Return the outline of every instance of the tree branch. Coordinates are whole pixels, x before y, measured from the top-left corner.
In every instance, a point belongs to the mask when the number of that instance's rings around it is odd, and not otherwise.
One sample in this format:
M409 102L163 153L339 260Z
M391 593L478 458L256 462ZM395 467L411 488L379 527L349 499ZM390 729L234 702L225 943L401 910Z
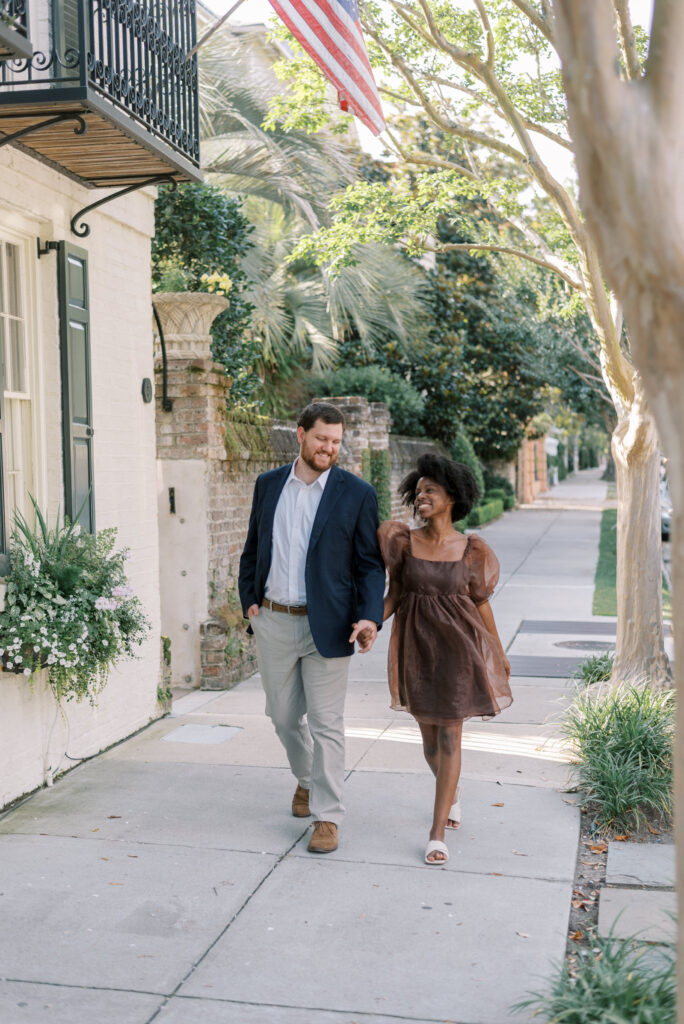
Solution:
M434 124L442 130L450 134L454 134L475 144L484 146L510 158L524 165L527 161L524 153L502 140L470 128L462 122L451 120L440 112L421 87L416 76L402 57L392 51L383 40L377 27L372 20L367 18L365 22L366 31L389 58L392 64L402 77Z
M541 16L528 0L512 0L516 7L520 10L548 41L553 46L554 44L550 12L547 4L542 4L545 14Z
M490 21L482 0L473 0L483 27L485 38L485 63L488 67L493 68L495 52L494 37Z
M527 261L551 271L564 280L573 289L580 290L576 279L566 274L563 268L556 263L514 247L485 243L446 243L442 246L423 246L425 251L439 254L454 251L473 251L494 252L513 256Z
M450 80L436 74L423 72L422 77L430 82L467 95L489 109L502 120L506 120L503 114L495 102L476 90L468 87L459 82ZM529 130L543 135L572 153L573 147L571 141L543 125L528 119L523 119L526 126Z
M469 169L455 162L437 157L421 151L408 152L394 135L389 128L386 128L386 133L393 145L399 157L407 163L412 163L421 166L428 166L448 170L452 170L457 172L470 180L478 180L476 175Z
M681 40L684 34L684 5L676 0L655 0L654 5L647 70L647 77L657 104L666 115L678 119L681 115L681 106L682 82L684 78L684 70L681 51Z
M613 409L613 404L610 398L606 393L605 388L605 383L602 377L597 377L583 373L577 368L568 364L568 369L575 374L581 379L603 400Z
M627 78L631 80L641 79L642 75L642 69L638 54L633 26L629 9L628 0L612 0L614 9L621 50L625 66Z

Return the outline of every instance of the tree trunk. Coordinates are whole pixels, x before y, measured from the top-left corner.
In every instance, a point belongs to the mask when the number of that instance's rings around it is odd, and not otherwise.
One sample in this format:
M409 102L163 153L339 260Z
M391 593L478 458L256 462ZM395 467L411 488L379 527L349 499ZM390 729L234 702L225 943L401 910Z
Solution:
M671 668L665 651L662 621L662 561L659 486L660 453L655 422L639 396L615 429L612 440L612 450L616 468L618 499L617 536L617 621L616 654L612 678L616 684L637 683L659 686L672 685Z

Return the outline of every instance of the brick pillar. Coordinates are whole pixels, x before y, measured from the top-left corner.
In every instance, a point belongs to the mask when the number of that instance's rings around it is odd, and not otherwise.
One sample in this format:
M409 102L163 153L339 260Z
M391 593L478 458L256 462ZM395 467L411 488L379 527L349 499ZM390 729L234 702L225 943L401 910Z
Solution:
M363 451L369 448L369 429L371 425L371 406L366 399L356 396L327 396L316 400L328 402L339 408L345 419L344 446L339 458L339 465L358 476L362 477L363 457Z
M229 305L225 297L203 293L169 293L153 296L164 334L167 359L167 396L173 405L169 411L162 408L162 373L161 348L158 340L155 364L162 633L170 638L173 682L176 686L224 685L226 633L228 627L212 614L212 582L209 570L212 542L210 483L215 469L226 461L226 404L231 382L223 367L210 360L210 328L215 317Z

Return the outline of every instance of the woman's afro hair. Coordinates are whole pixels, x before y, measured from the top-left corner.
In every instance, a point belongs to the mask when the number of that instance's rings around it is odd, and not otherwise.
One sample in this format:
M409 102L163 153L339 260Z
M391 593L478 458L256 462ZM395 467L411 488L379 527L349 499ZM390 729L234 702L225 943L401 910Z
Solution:
M428 477L444 488L450 500L454 502L451 514L453 523L466 517L480 496L480 492L475 476L467 466L443 456L425 452L417 461L416 468L403 479L398 489L404 504L410 507L415 506L417 484L421 478Z

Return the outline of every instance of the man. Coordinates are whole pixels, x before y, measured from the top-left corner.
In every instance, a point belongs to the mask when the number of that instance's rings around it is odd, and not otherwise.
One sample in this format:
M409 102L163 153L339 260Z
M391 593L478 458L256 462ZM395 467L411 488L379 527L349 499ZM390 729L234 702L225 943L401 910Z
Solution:
M313 814L315 824L308 850L327 854L338 847L338 827L343 817L344 739L343 712L350 658L357 640L361 652L370 651L382 622L385 571L377 539L378 517L376 493L369 484L336 466L344 429L343 415L335 406L322 402L308 405L300 415L297 432L300 453L295 462L260 475L256 482L247 538L240 563L239 590L243 609L256 639L258 661L266 696L266 711L274 725L298 784L292 802L292 813L299 818Z

